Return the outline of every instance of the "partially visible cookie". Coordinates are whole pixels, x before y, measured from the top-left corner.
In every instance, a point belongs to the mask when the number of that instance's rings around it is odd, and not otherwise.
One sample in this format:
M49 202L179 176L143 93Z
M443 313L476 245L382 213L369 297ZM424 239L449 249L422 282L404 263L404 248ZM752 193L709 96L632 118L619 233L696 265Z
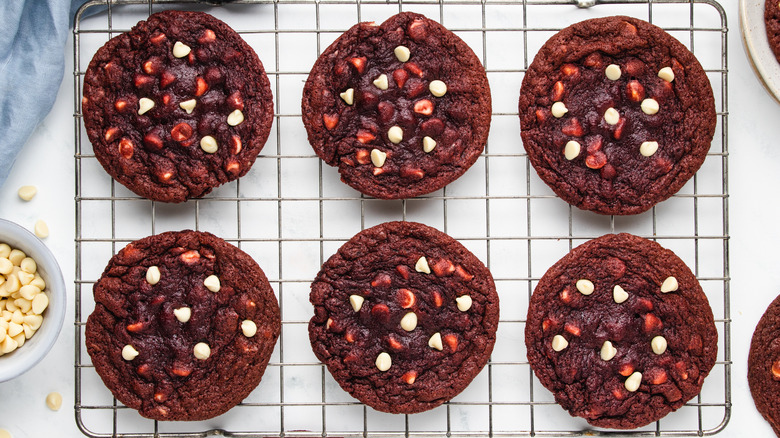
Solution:
M530 300L525 335L529 363L542 384L553 393L557 402L572 415L583 417L594 426L621 429L637 428L657 420L677 409L700 392L704 379L715 363L717 352L717 333L709 303L693 273L674 253L649 240L628 234L604 235L578 246L549 269L538 283Z
M641 20L622 15L583 21L567 27L548 40L536 55L523 79L519 102L522 140L530 160L540 177L562 199L579 208L603 214L627 215L641 213L676 193L694 174L705 160L716 127L716 115L712 88L705 72L692 53L681 43L660 28Z
M95 369L114 396L125 405L138 411L142 416L157 420L204 420L224 413L245 398L260 382L280 331L280 312L274 293L262 270L249 255L214 235L205 232L183 231L162 233L130 243L112 258L101 277L94 286L95 308L86 323L85 344Z
M766 0L765 5L764 19L765 21L766 31L769 44L776 58L780 63L780 3L776 0Z
M751 342L748 360L748 381L750 389L756 408L771 425L776 435L780 437L780 407L776 401L780 392L780 295L769 306L761 318L754 332Z
M140 22L129 31L113 38L97 51L85 73L82 106L85 127L98 161L112 177L138 195L157 201L178 202L206 195L215 187L238 178L248 172L267 139L273 119L273 104L269 81L255 52L238 34L223 22L205 13L169 10L157 13Z
M499 315L499 300L490 271L458 241L435 229L415 222L388 222L362 231L347 242L326 262L312 284L310 300L314 306L314 315L309 324L309 334L314 353L326 366L341 387L362 402L380 411L395 413L415 413L434 408L451 399L466 387L487 363L494 345Z
M364 194L385 199L409 198L438 190L462 175L478 158L486 143L491 119L491 95L485 71L475 54L464 41L438 23L418 14L404 12L391 17L379 26L372 23L359 23L342 35L322 53L313 67L303 91L302 112L309 140L318 156L331 166L337 166L343 181Z

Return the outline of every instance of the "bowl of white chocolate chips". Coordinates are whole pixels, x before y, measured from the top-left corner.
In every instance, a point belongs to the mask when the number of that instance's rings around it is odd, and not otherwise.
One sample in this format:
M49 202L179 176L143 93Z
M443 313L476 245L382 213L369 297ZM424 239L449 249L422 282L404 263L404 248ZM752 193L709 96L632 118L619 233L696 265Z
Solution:
M55 343L64 321L66 302L65 285L59 265L50 250L34 235L22 227L12 222L0 218L0 382L7 381L20 375L41 361Z

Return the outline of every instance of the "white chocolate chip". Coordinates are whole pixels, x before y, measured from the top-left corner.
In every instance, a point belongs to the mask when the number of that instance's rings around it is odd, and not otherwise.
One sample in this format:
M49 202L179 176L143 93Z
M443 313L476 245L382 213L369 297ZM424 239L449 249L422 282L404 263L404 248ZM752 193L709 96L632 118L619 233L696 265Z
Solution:
M249 320L244 320L241 324L241 328L243 335L250 338L255 336L255 335L257 331L257 327L255 323L253 321Z
M22 333L23 329L22 325L16 322L12 321L11 321L7 330L7 335L11 337L14 337L21 333Z
M678 290L678 282L676 278L672 276L671 276L667 278L666 278L662 284L660 289L662 293L666 293L671 292Z
M400 324L403 329L408 332L412 331L416 328L418 319L417 316L414 312L408 312L401 320Z
M228 115L227 120L227 124L231 126L236 126L240 124L244 121L244 117L243 112L238 109L236 109Z
M608 125L615 125L619 122L620 118L618 111L611 107L605 111L604 118Z
M378 355L376 359L375 364L378 369L383 372L389 370L392 364L391 358L389 354L385 352L383 352Z
M398 126L394 126L390 128L389 129L387 134L389 139L392 143L396 144L400 143L403 139L403 129ZM380 167L382 166L377 166Z
M361 309L364 302L364 297L357 295L350 295L349 300L350 303L354 311L357 312Z
M181 58L187 56L191 52L191 48L183 43L179 41L177 41L174 45L172 50L173 54L176 58Z
M207 153L211 154L216 153L218 149L218 145L216 139L212 136L208 135L203 137L200 141L200 145L202 150Z
M9 256L11 251L11 247L7 244L3 243L0 243L0 258L8 258Z
M32 314L34 315L28 315L24 316L23 321L23 323L29 326L33 330L38 330L42 324L43 318L41 315L36 315Z
M433 80L429 85L429 89L433 96L437 97L441 97L445 95L447 91L447 85L443 81L439 80Z
M123 347L121 354L124 360L129 361L131 361L135 359L139 354L139 353L133 346L128 344Z
M34 278L30 283L30 284L38 287L39 289L44 290L46 285L44 280L36 273Z
M189 321L191 317L191 309L188 307L181 307L176 309L175 310L174 308L173 313L177 320L182 323L185 323Z
M443 347L441 335L438 331L431 336L431 337L428 342L428 346L437 350L442 351Z
M345 91L339 94L343 101L348 105L353 105L354 101L354 88L350 88Z
M641 156L649 157L655 154L659 146L657 142L653 141L646 141L641 144L639 149Z
M426 274L430 274L431 273L427 260L425 256L421 256L417 261L415 265L415 269L417 272L421 272Z
M581 279L576 282L576 287L578 291L584 295L589 295L593 293L594 291L594 286L592 282L586 279Z
M0 438L13 438L12 434L7 430L5 429L0 429Z
M611 64L606 67L605 72L606 77L611 80L614 81L618 80L621 76L621 71L620 66L619 66L615 64Z
M617 350L610 341L605 341L602 346L600 351L600 355L601 359L605 361L609 361L614 358L617 353Z
M384 165L386 158L387 154L379 149L372 149L370 156L373 165L380 168Z
M423 151L427 153L430 153L435 148L437 144L435 140L428 136L425 136L422 141L423 147Z
M37 264L34 259L30 258L31 257L26 257L21 261L20 266L21 270L27 273L31 274L35 274L37 271Z
M563 117L568 111L568 110L564 103L559 101L554 103L551 108L551 112L554 117L559 118Z
M6 277L6 282L4 283L4 287L6 291L12 293L17 292L21 288L21 284L19 280L17 275L11 274Z
M25 201L29 201L35 196L37 192L37 188L31 185L27 185L19 188L18 193L19 198Z
M203 283L206 288L210 291L215 293L220 291L221 287L220 279L215 275L211 275L206 277Z
M37 286L27 284L29 285L22 286L19 291L20 296L25 300L32 301L36 295L40 293L41 291Z
M617 303L619 304L624 302L629 298L629 294L620 286L619 285L615 285L613 289L613 300Z
M568 347L568 342L563 336L559 335L555 335L553 338L552 343L552 347L554 351L559 352L563 350Z
M34 232L37 237L41 239L45 238L49 236L49 230L47 224L42 220L37 220L34 226Z
M672 82L674 79L674 73L671 67L663 67L658 73L658 77L668 82Z
M53 411L57 411L61 409L62 403L62 395L57 392L52 392L47 395L45 400L47 407Z
M195 357L200 360L205 360L210 357L211 351L209 345L203 342L200 342L195 345L193 349L193 353Z
M32 310L34 314L38 315L42 314L47 307L49 303L48 296L44 293L38 293L32 301Z
M651 347L653 351L656 355L661 355L666 351L667 347L667 343L666 339L662 336L655 336L651 341Z
M161 272L157 266L152 266L147 269L146 274L146 281L151 285L156 285L160 281L161 277Z
M458 308L461 312L465 312L469 310L471 307L473 303L472 298L468 295L463 295L461 296L456 298L456 303Z
M0 258L0 274L5 275L6 275L10 274L13 270L13 265L9 259L5 258Z
M374 85L381 90L387 90L389 85L388 83L388 79L386 75L387 74L382 74L376 78L373 82Z
M152 109L155 105L154 101L151 99L145 97L139 99L139 105L138 114L141 115L145 114L147 112Z
M625 387L628 391L633 392L637 391L639 389L642 379L642 374L639 372L634 372L626 379L625 383Z
M13 337L13 340L17 342L17 348L19 348L25 343L26 339L24 333L21 333Z
M13 351L18 347L18 343L10 336L6 335L4 339L0 345L0 352L4 354L9 353Z
M572 160L579 155L581 150L581 146L579 142L571 140L566 143L564 150L564 155L567 160Z
M647 98L642 101L641 106L642 111L646 114L651 115L656 114L659 110L659 105L657 101L651 98Z
M410 49L404 46L398 46L394 49L394 53L397 59L401 62L405 62L409 60L410 58Z
M191 114L196 106L197 102L195 99L190 99L180 103L179 106L187 112L187 114Z
M16 273L21 285L29 285L32 281L34 279L34 275L21 270Z
M20 267L22 260L26 258L27 257L25 253L20 250L16 249L13 249L10 253L8 257L8 258L14 266Z

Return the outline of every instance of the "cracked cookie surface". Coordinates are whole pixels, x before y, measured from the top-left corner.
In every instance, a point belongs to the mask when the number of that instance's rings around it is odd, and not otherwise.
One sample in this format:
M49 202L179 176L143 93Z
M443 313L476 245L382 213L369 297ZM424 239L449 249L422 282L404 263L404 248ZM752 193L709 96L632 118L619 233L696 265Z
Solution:
M776 404L777 396L780 392L780 295L769 306L757 325L751 341L748 360L748 383L756 408L771 425L776 435L780 437L780 410Z

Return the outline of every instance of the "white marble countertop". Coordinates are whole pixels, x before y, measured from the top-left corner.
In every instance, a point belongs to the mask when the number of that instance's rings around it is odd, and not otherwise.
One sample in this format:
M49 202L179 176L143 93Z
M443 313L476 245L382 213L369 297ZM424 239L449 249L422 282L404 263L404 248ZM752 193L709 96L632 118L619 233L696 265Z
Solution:
M719 436L730 437L745 436L749 431L760 436L771 436L772 430L755 409L747 386L746 365L749 342L754 327L766 307L780 291L780 253L777 249L780 238L780 205L776 201L780 178L780 155L777 145L777 122L780 118L780 107L762 87L750 66L741 40L736 0L722 0L728 18L729 82L729 156L731 299L732 411L730 423ZM18 158L10 176L0 190L0 216L31 228L37 219L44 219L52 232L45 241L59 260L72 298L75 267L74 256L74 183L72 43L69 39L66 48L66 73L52 112L37 129ZM19 378L0 384L0 428L7 429L15 437L74 437L82 436L74 420L74 309L71 301L59 341L41 364ZM45 396L52 391L61 392L64 400L62 410L53 413L45 406ZM16 195L18 187L30 184L36 185L40 191L31 203L22 202Z

